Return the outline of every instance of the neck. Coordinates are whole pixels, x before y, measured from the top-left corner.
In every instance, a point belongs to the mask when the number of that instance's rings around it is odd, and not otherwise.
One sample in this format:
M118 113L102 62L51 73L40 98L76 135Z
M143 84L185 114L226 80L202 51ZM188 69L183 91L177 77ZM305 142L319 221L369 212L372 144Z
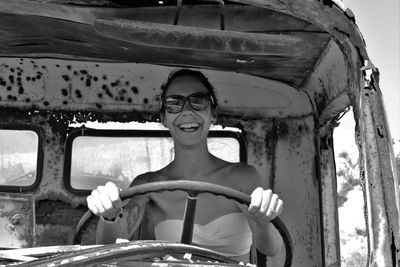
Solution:
M212 166L214 156L208 152L208 149L206 141L204 144L193 147L185 147L175 144L175 158L172 164L172 169L174 176L182 177L182 178L190 180L192 179L194 180L198 177L200 177L209 170Z

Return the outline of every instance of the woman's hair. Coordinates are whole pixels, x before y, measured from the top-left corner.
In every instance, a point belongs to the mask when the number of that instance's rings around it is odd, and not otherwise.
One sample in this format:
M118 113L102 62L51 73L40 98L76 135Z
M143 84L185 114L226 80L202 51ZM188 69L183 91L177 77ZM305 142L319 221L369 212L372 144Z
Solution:
M161 100L165 98L168 89L170 85L176 78L186 76L191 76L196 78L206 87L211 98L211 111L212 109L213 114L218 114L216 113L218 105L217 99L215 94L215 90L211 83L210 83L208 79L202 72L194 70L188 69L179 69L179 70L172 72L169 76L167 80L161 87ZM164 108L162 104L159 113L162 114L164 113Z

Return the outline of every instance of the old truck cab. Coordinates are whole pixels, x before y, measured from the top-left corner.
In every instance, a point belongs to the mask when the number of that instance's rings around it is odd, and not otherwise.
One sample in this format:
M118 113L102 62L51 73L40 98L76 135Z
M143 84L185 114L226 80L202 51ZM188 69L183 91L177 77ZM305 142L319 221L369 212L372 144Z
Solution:
M201 0L139 0L131 1L109 0L60 0L54 1L0 0L0 165L0 258L2 264L45 266L238 266L238 262L218 253L187 244L152 241L135 241L110 245L95 244L96 218L87 213L86 197L96 186L112 181L126 189L127 195L155 190L154 186L138 190L128 186L138 174L160 168L172 160L172 143L169 135L154 115L160 107L160 87L170 72L180 68L200 69L215 86L220 104L218 124L210 133L210 148L213 153L231 162L246 162L257 168L263 179L263 187L275 190L285 202L284 212L275 222L285 244L276 256L266 258L253 250L251 263L261 266L340 266L339 233L333 132L341 115L351 106L356 127L355 141L359 149L361 178L364 196L370 266L398 266L399 233L398 224L399 194L390 136L379 86L379 72L369 60L364 41L356 25L352 12L339 1L295 0L288 1L264 0L205 1ZM246 204L247 196L226 193L231 197ZM175 262L164 255L173 255Z

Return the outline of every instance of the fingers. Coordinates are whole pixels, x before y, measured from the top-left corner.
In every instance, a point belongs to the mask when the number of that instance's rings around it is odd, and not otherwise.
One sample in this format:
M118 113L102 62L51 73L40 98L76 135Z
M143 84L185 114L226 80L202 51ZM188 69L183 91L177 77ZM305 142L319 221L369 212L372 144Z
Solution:
M119 188L114 184L109 181L106 185L97 187L96 189L92 191L91 195L88 196L87 199L88 208L96 215L101 216L119 211L123 204L119 196Z
M258 187L252 192L251 197L251 202L248 209L249 213L255 215L259 211L262 204L262 200L263 190L261 187Z
M268 222L272 220L281 214L283 209L283 202L278 195L273 193L271 189L265 190L260 187L255 189L251 195L251 203L248 209L249 212L254 219L259 222Z

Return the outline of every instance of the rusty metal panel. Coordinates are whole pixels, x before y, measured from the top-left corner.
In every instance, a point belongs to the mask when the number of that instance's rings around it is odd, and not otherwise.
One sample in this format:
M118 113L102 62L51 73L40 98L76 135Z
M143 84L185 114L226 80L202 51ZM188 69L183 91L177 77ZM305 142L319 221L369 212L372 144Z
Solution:
M34 226L35 228L35 204L32 195L22 194L0 193L0 248L22 248L31 247L34 245L35 235Z
M343 52L335 41L331 40L326 47L324 52L316 63L303 84L301 88L306 91L315 102L317 111L319 115L319 123L323 124L332 118L345 108L350 105L350 100L345 93L348 89L348 66L346 63Z
M284 214L281 217L291 232L294 248L295 246L293 266L309 266L318 267L323 266L323 253L322 246L323 242L321 239L323 229L321 223L319 185L316 170L316 164L315 155L316 151L314 139L315 139L314 117L309 116L308 117L278 121L276 123L278 139L274 153L275 157L274 165L275 167L275 183L274 190L280 195L284 202L285 208Z
M288 84L299 86L330 38L330 35L320 30L316 27L293 16L286 15L281 12L272 12L263 7L250 7L246 5L235 5L233 10L228 4L224 8L226 31L217 30L217 39L226 34L233 35L239 31L256 32L261 36L273 32L282 31L279 38L285 36L301 40L298 45L293 46L278 42L280 48L277 53L271 53L271 49L259 55L252 53L230 54L226 48L222 51L207 51L210 44L210 38L200 39L194 42L196 49L180 49L179 44L188 40L181 36L177 38L166 37L162 45L170 43L169 47L161 49L155 49L152 45L119 40L102 36L103 32L97 33L94 26L96 18L110 18L114 20L133 19L155 23L164 23L171 26L168 31L172 30L174 26L170 25L175 15L174 7L167 7L160 5L153 7L131 9L115 8L81 7L70 5L59 5L33 1L18 0L11 3L0 3L0 9L4 12L0 18L0 34L2 41L0 45L1 56L27 57L42 58L60 58L99 61L143 62L168 65L202 66L212 69L230 70L283 81ZM178 26L192 26L198 29L210 27L219 29L219 14L214 6L201 5L194 8L191 4L190 8L183 6ZM155 40L160 40L160 35L154 36L149 30L145 35ZM242 45L235 42L231 46L236 48ZM121 37L121 30L113 30L117 34ZM31 31L31 28L40 29L40 31Z
M335 267L340 266L341 262L340 251L340 244L339 227L338 216L337 193L337 188L336 173L335 160L333 150L332 136L330 135L326 141L329 142L327 149L321 149L320 155L321 169L320 167L321 175L321 189L324 235L324 245L325 265L328 267Z
M247 135L248 145L248 162L257 168L263 179L265 186L274 190L284 200L284 212L280 217L288 229L293 241L293 266L308 266L319 267L323 266L322 231L320 212L320 201L319 186L315 169L315 145L314 141L315 133L313 116L305 116L301 118L278 119L246 121L244 125L244 131ZM275 257L268 257L268 266L283 266L285 252L282 248Z
M361 151L361 162L360 166L362 175L365 180L369 231L369 249L370 253L369 262L370 266L376 267L391 266L397 266L398 258L399 240L398 197L398 185L394 178L393 158L394 156L391 144L391 140L386 119L381 92L379 86L379 73L374 69L371 78L371 82L360 96L360 104L358 107L360 115L359 121L360 129L359 128Z
M71 61L51 59L1 58L0 63L0 90L0 101L3 106L29 109L33 107L46 110L90 111L105 112L129 112L133 110L145 113L154 113L159 107L160 88L171 72L178 68L147 64L125 63L104 63ZM203 70L215 88L218 95L221 113L225 113L258 117L289 117L307 115L312 112L307 95L293 87L278 81L242 74L225 72L213 70Z

